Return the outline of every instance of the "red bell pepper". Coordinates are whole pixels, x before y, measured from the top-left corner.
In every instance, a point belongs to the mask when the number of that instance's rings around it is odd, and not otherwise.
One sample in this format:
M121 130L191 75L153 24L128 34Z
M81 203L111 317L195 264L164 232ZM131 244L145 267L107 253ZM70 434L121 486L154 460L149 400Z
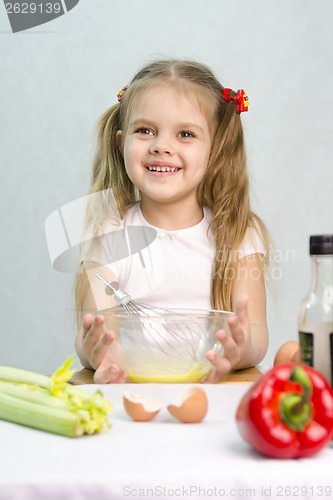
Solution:
M318 452L330 441L333 435L333 392L325 378L317 371L310 367L291 363L277 365L262 376L249 390L241 400L236 413L236 423L242 437L258 451L267 456L278 458L285 458L308 457Z

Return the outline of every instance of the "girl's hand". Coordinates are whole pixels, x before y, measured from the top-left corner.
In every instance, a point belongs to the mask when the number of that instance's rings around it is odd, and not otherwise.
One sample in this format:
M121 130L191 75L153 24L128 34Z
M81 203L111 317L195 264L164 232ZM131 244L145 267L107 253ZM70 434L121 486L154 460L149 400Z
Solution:
M241 368L244 362L252 357L252 347L248 309L248 303L249 297L245 294L241 296L236 305L236 311L237 315L227 319L231 334L230 336L224 329L217 332L216 337L221 343L224 349L224 354L222 358L215 352L211 350L207 353L206 357L213 365L215 369L207 381L211 383L216 383L221 376L233 369Z
M128 373L120 370L119 366L113 362L110 351L110 347L115 337L114 332L105 330L104 325L104 318L101 314L95 317L91 314L86 314L83 321L82 342L82 349L91 367L95 369L94 382L99 384L112 383L125 383L128 379Z

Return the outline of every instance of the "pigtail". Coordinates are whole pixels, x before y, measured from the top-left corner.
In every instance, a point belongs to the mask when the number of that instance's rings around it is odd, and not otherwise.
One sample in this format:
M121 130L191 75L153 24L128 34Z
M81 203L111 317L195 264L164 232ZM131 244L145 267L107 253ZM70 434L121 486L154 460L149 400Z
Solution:
M199 187L198 198L201 204L211 207L213 214L212 229L215 241L216 251L212 282L212 297L213 307L224 310L232 310L232 288L237 260L237 252L244 237L249 224L255 225L256 216L250 211L249 190L249 182L246 164L246 157L243 131L240 117L236 110L236 105L232 101L227 104L222 103L221 116L214 140L209 163L204 177Z
M126 172L122 155L117 143L117 132L121 129L120 112L120 105L116 104L107 110L100 119L97 125L97 145L93 165L90 194L101 193L98 197L90 197L87 202L84 227L85 232L96 237L91 240L90 248L86 242L84 260L88 260L97 249L96 244L100 235L104 234L105 223L109 220L113 221L113 215L118 211L122 219L128 205L135 201L135 189ZM89 288L88 278L84 269L84 262L82 262L82 272L77 274L74 285L76 324L80 325L82 318L82 307ZM117 210L112 210L115 201ZM108 190L112 189L111 194Z
M122 155L117 143L117 132L121 129L120 114L120 105L116 104L109 109L100 119L97 126L98 133L97 140L97 148L93 165L92 184L91 193L97 192L111 188L121 217L123 217L127 206L135 201L135 187L126 174L125 167Z

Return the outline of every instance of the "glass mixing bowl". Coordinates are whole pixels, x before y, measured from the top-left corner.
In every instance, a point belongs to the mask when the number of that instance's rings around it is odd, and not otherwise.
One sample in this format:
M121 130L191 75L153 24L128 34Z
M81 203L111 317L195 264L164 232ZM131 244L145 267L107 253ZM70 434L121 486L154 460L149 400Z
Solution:
M162 315L151 311L128 313L120 306L99 312L105 317L105 326L116 333L116 337L111 346L112 357L122 370L126 370L129 374L130 380L134 382L175 383L199 382L205 378L212 368L212 364L206 359L206 353L213 348L219 355L223 355L223 347L215 338L216 332L222 329L230 334L227 319L234 314L229 312L210 310L176 309Z

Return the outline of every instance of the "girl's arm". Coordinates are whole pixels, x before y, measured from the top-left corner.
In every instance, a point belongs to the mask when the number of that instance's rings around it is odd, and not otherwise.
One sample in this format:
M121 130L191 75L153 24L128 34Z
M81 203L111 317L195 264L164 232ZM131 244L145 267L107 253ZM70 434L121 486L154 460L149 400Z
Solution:
M224 355L222 359L215 353L211 351L207 354L207 358L211 361L215 368L215 370L209 382L216 382L222 374L226 373L232 369L239 369L251 367L257 364L262 360L266 353L268 345L268 331L266 319L266 293L265 288L263 255L259 254L252 254L240 260L236 269L236 275L232 292L232 300L237 317L233 317L228 320L231 336L223 331L217 332L217 338L222 344L224 348Z
M110 352L110 347L115 337L115 333L108 329L103 315L99 313L96 317L94 312L115 306L113 297L106 294L104 285L96 278L96 273L100 274L108 282L115 280L115 277L111 271L104 267L96 267L96 263L87 263L85 266L85 273L83 277L86 281L86 293L83 301L82 314L82 322L79 328L75 341L75 345L78 356L83 366L95 370L94 379L95 383L116 383L126 382L128 376L126 372L122 372L117 365L113 362Z
M245 330L249 325L250 329L251 345L246 353L244 353L244 358L234 368L244 368L255 365L261 362L267 352L268 344L268 331L266 315L266 299L264 259L262 254L253 254L244 258L239 261L235 283L233 289L232 303L235 304L241 325ZM245 293L249 297L247 308L242 306L242 297Z

